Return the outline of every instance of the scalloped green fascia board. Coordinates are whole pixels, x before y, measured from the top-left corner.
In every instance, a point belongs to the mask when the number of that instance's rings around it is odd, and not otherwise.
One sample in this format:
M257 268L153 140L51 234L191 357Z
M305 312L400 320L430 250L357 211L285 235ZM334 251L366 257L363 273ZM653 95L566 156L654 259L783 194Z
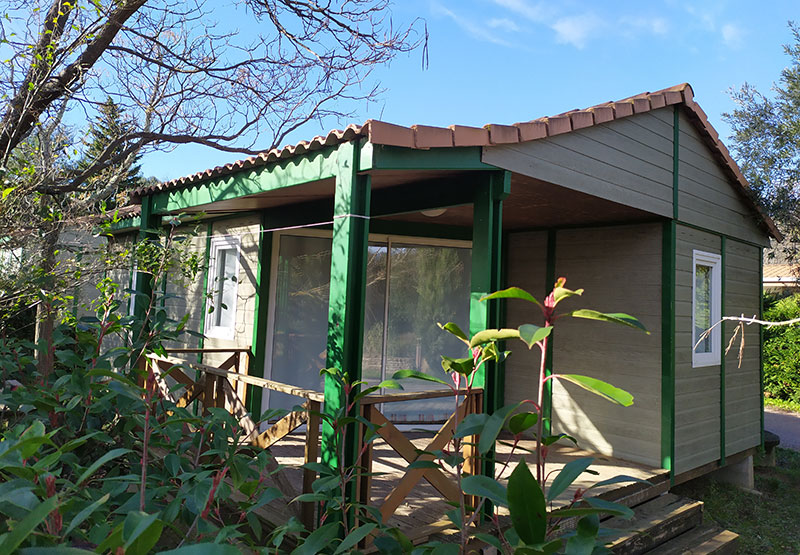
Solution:
M332 178L336 175L337 165L337 153L341 145L312 152L284 161L248 170L244 170L221 178L207 180L185 188L152 194L155 214L164 214L226 200L230 200L264 192Z

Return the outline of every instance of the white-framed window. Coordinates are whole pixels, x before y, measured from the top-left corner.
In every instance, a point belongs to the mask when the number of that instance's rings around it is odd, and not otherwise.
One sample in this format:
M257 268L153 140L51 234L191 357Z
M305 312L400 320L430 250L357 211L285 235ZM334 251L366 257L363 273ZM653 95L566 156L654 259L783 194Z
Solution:
M708 335L703 334L721 319L721 255L695 250L693 256L692 313L692 367L701 367L721 364L721 328L717 325Z
M232 236L220 236L211 238L209 261L205 329L205 336L233 340L235 333L240 247L240 241L238 237Z

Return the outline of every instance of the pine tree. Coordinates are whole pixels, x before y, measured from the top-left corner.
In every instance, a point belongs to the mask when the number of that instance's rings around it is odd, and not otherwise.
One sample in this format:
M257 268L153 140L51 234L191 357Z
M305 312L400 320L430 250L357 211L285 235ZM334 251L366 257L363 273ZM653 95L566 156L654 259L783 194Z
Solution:
M88 178L85 197L92 200L93 205L104 204L107 210L126 204L128 191L142 185L144 178L141 173L140 154L136 154ZM124 110L109 96L99 109L99 115L90 125L88 133L89 142L79 166L81 169L91 166L102 156L113 158L124 152L128 145L123 142L112 148L109 154L105 150L116 140L131 133L134 125L126 119Z

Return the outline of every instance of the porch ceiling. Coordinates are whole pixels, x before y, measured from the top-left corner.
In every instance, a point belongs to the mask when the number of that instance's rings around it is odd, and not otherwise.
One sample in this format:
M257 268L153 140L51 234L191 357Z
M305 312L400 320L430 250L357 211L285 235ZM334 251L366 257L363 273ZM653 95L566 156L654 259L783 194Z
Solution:
M516 230L565 226L652 221L659 217L650 213L522 175L512 174L511 193L503 203L503 226L505 230ZM443 215L435 217L426 216L419 211L382 217L387 220L424 223L431 223L467 227L472 227L472 204L465 204L458 206L450 206Z
M471 190L479 175L475 172L461 172L445 170L372 170L373 209L377 214L398 211L391 215L373 215L375 219L416 223L449 225L468 228L472 226ZM656 219L653 214L519 174L512 174L510 196L503 202L503 223L506 230L516 230L551 227L646 221ZM200 205L181 211L185 213L203 213L210 216L259 211L292 206L316 206L319 217L326 216L327 206L332 203L335 187L334 179L330 178L252 195ZM427 208L448 207L445 213L435 217L423 215L417 200Z

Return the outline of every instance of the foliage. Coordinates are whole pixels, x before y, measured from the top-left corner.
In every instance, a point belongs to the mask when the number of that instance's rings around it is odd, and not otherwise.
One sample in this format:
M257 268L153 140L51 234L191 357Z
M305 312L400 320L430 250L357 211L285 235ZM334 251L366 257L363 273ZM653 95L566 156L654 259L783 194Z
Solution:
M765 406L774 408L775 409L797 413L800 413L800 402L787 401L773 398L769 397L765 397L764 402Z
M763 348L764 388L765 396L779 400L800 403L800 327L795 326L765 326L763 333L764 341ZM778 322L794 319L800 317L800 294L780 299L774 299L769 297L765 298L764 316L765 320Z
M769 97L747 83L731 94L738 106L734 111L723 116L732 128L732 153L750 184L754 194L774 219L778 222L791 244L800 240L800 223L798 210L800 165L800 29L795 23L790 22L789 27L794 41L784 46L784 50L789 59Z
M450 386L454 393L462 389L471 390L477 373L490 372L510 354L501 347L506 340L519 339L530 349L536 346L542 354L538 383L538 399L498 408L493 414L471 414L457 422L451 447L439 453L429 453L441 468L454 474L460 489L475 501L469 505L463 498L457 508L448 512L448 517L460 533L460 546L452 546L452 552L463 552L474 532L473 527L483 515L488 516L496 529L495 535L481 534L475 536L504 553L548 554L562 551L572 554L603 553L602 540L598 540L600 515L614 515L629 518L634 514L629 508L591 495L593 487L610 483L638 481L634 478L619 476L574 493L564 506L553 509L552 505L592 463L592 458L580 458L567 463L547 486L547 447L561 440L576 441L565 434L553 435L545 432L544 424L548 417L543 410L544 385L550 380L568 381L617 404L628 406L634 401L630 394L598 379L576 374L546 374L545 369L548 341L558 318L573 317L614 323L647 331L635 317L619 313L603 313L588 309L580 309L557 313L557 306L564 300L582 295L583 290L567 290L564 278L559 278L550 294L541 302L524 290L514 287L488 295L481 300L515 299L532 303L542 310L543 325L525 324L516 329L488 329L469 336L455 323L446 323L442 328L462 341L470 356L458 359L442 356L442 366L452 379L452 385L431 375L409 370L397 372L394 379L411 378L438 382ZM463 449L477 450L482 464L490 464L495 443L503 430L513 437L511 452L500 468L505 469L511 464L521 441L526 436L535 439L535 477L530 471L524 457L518 461L505 486L494 476L468 474ZM565 519L578 518L576 530L562 534L561 526ZM506 530L500 523L500 507L509 511L512 526ZM424 545L418 553L439 553L444 545Z

